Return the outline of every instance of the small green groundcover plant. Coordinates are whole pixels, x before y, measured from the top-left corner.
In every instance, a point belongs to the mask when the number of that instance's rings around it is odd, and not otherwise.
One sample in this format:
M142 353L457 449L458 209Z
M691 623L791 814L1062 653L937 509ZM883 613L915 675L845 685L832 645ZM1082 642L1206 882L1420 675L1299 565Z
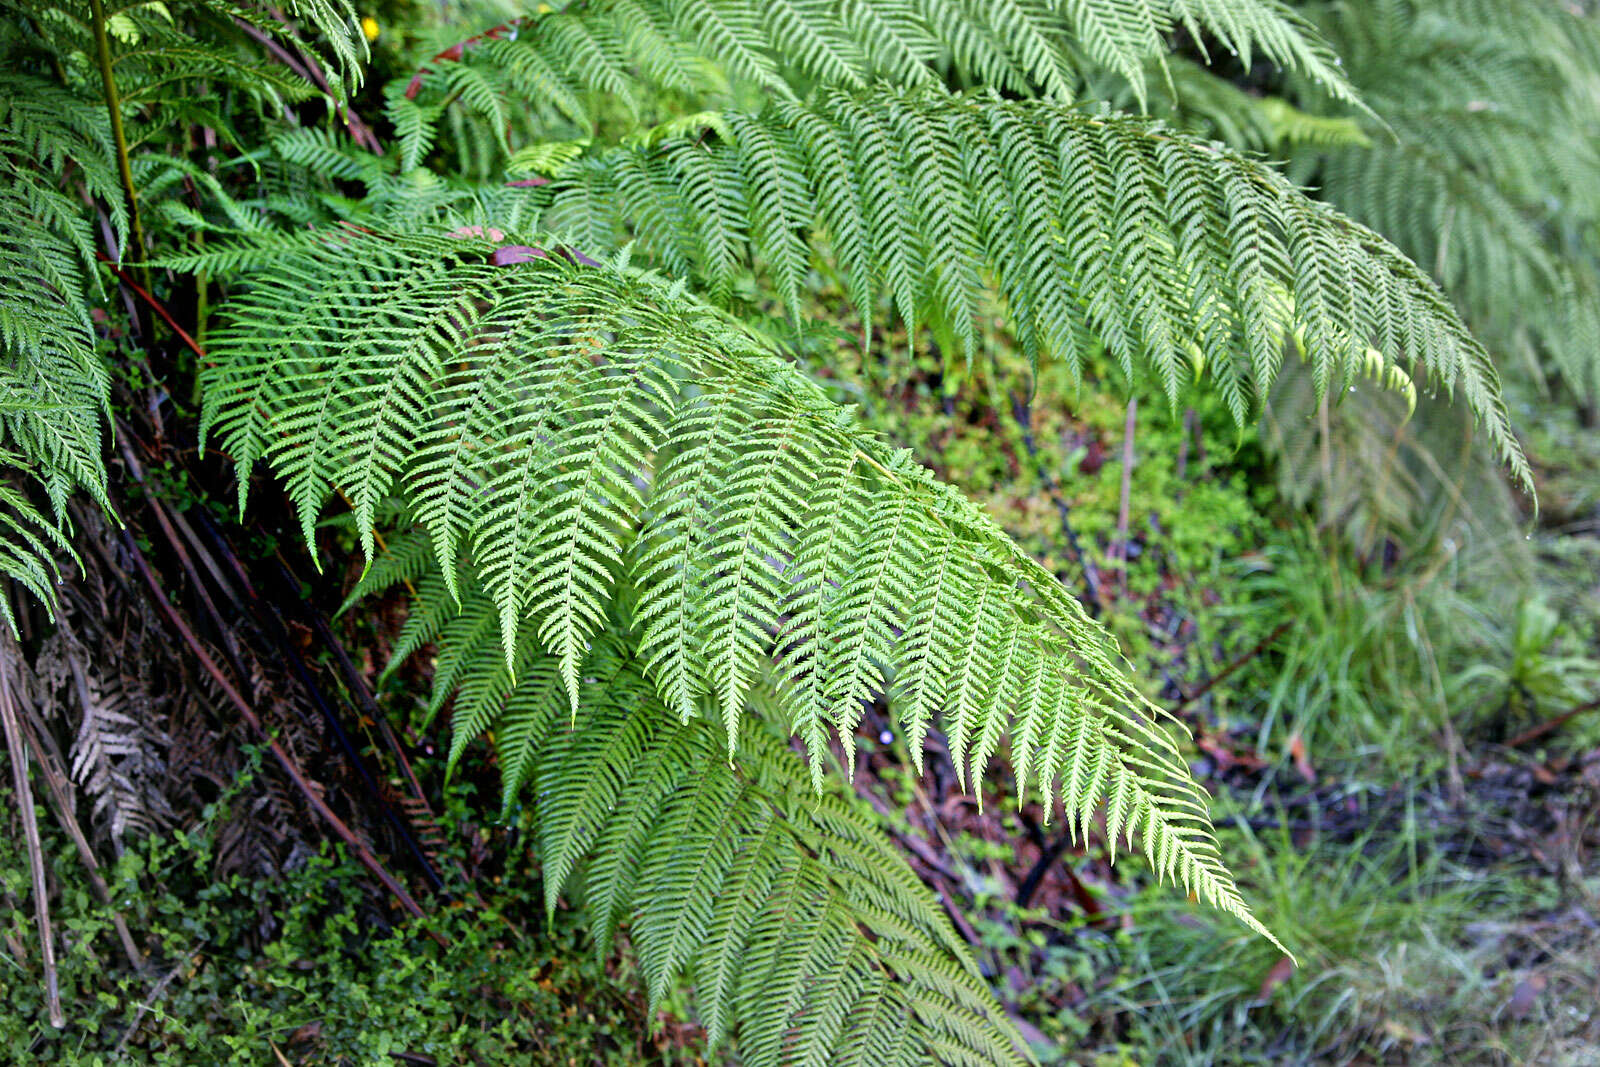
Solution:
M768 3L745 0L595 0L527 13L361 91L370 60L355 12L337 0L305 0L288 13L220 0L118 4L4 0L0 78L0 271L9 281L0 323L1 569L48 604L69 545L63 501L81 491L109 510L104 449L111 383L143 357L92 317L113 308L97 254L118 261L125 286L197 293L205 347L193 346L204 440L237 463L240 508L258 460L282 480L308 540L335 496L369 564L354 598L403 584L410 606L394 661L430 651L435 712L452 703L452 764L492 730L507 810L533 805L547 904L576 900L600 945L625 926L654 1006L688 985L710 1039L758 1063L1007 1063L1030 1056L938 904L840 788L864 702L886 696L914 759L935 722L969 784L1005 746L1020 792L1034 791L1081 833L1103 808L1107 840L1136 842L1156 873L1270 938L1234 885L1167 715L1143 696L1114 640L982 511L871 433L784 354L783 340L820 276L836 278L867 330L891 314L957 364L978 354L981 318L997 308L1027 358L1078 373L1091 357L1153 382L1170 401L1210 388L1241 426L1263 411L1285 360L1304 361L1319 398L1366 378L1414 396L1420 384L1457 395L1516 481L1530 481L1491 362L1432 279L1379 234L1307 195L1267 162L1104 103L1143 105L1189 76L1163 60L1179 33L1244 63L1261 56L1308 92L1369 115L1313 22L1280 0Z
M532 1063L577 1067L692 1064L696 1040L654 1031L645 1003L622 959L593 948L575 914L560 912L551 923L522 926L510 919L526 893L522 885L485 886L487 899L460 885L461 900L421 921L390 927L363 885L364 868L333 847L306 856L277 884L239 873L217 877L219 828L252 783L249 772L189 830L140 838L104 874L122 917L163 963L145 975L110 966L102 949L115 935L65 834L45 836L59 878L54 919L64 938L58 980L72 1013L66 1030L42 1027L44 988L27 961L10 960L0 999L0 1047L9 1063L48 1063L95 1067L273 1062L276 1050L291 1062L370 1064L416 1061L499 1064ZM19 897L27 892L28 864L21 839L0 842L0 890ZM23 912L0 923L0 935L27 940Z

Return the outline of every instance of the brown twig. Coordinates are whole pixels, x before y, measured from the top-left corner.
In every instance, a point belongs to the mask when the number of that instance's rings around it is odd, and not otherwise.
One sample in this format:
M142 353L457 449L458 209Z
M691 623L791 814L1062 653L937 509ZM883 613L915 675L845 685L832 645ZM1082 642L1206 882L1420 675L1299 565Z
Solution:
M144 958L122 914L116 907L108 886L100 872L100 865L75 815L66 775L40 742L27 718L20 720L21 729L45 780L57 819L72 840L83 863L94 894L108 912L124 953L133 971L144 969ZM75 673L81 673L74 663Z
M45 993L51 1025L58 1029L65 1029L66 1021L61 1004L58 975L43 858L28 771L28 750L23 740L12 685L12 651L8 646L0 655L0 719L11 760L15 799L23 826L25 845L28 856L44 976Z
M222 618L194 567L182 539L174 532L172 521L181 522L181 517L175 513L169 517L165 508L152 497L152 511L184 569L224 634L228 629L222 625ZM127 278L123 272L102 255L101 259L107 262L140 298L147 302L183 341L195 356L203 361L207 358L204 348L177 323L167 308L157 299ZM386 720L375 715L386 740L402 766L415 795L429 812L425 796L405 755ZM437 887L443 885L420 846L411 827L399 825L400 819L379 796L387 817L396 824L402 835L413 847L430 882ZM121 451L131 472L140 484L144 483L142 468L128 446L129 440L139 440L129 427L123 426ZM228 551L229 560L236 574L245 585L247 595L253 600L259 600L236 558ZM221 587L227 590L227 584L208 556L201 554ZM363 778L375 787L375 782L352 751L351 756ZM236 670L242 677L243 671L231 642L226 651ZM342 736L342 727L330 716L330 726ZM374 532L379 547L386 548L382 534ZM409 591L415 596L415 589L409 579L404 582ZM340 495L346 504L353 507L341 490ZM193 534L189 530L189 544L195 545ZM341 647L337 653L348 663ZM368 702L372 703L370 694L366 694Z
M372 129L340 95L334 92L318 64L295 49L289 49L271 35L243 19L235 17L234 22L245 33L264 47L278 61L333 100L347 129L358 146L377 155L383 155L382 144ZM269 10L288 29L292 29L286 18L276 9Z
M118 1042L114 1051L120 1053L136 1034L144 1018L167 987L181 972L183 968L196 962L200 958L196 955L186 955L165 975L159 980L145 999L139 1006L134 1017Z
M119 280L152 309L197 356L204 358L204 352L198 344L177 322L165 306L104 253L97 253L97 258L109 267Z
M1102 585L1098 569L1090 555L1085 552L1070 519L1070 509L1057 481L1040 455L1034 433L1029 402L1013 392L1011 399L1013 420L1021 427L1023 445L1034 463L1036 475L1057 509L1061 529L1070 553L1083 572L1085 590L1084 600L1091 616L1099 616L1103 608Z
M461 61L467 50L486 40L493 40L517 34L525 20L519 17L511 19L484 32L451 45L433 56L428 63L420 66L410 81L404 93L406 99L415 99L421 88L424 77L433 72L432 64Z
M1555 717L1519 733L1504 743L1506 747L1516 748L1543 737L1559 728L1567 722L1581 714L1600 708L1600 697L1578 705Z

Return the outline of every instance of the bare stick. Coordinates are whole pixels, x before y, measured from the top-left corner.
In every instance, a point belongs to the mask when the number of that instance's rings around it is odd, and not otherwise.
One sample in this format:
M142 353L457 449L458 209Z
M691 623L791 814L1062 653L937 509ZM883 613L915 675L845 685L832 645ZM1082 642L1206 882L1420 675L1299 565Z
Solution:
M1207 680L1194 691L1183 695L1172 711L1174 715L1203 696L1218 684L1267 650L1275 642L1292 627L1292 621L1286 620L1278 625L1271 633L1251 649L1231 662L1222 670Z
M12 659L10 649L0 652L0 717L11 762L15 792L29 859L47 1002L51 1025L58 1029L65 1028L66 1022L60 999L59 985L42 851L27 768L28 756L23 740L12 687Z
M192 964L198 959L198 955L192 956L186 955L163 977L158 981L147 998L139 1006L133 1019L117 1044L115 1051L120 1053L137 1032L143 1019L175 978L179 975L183 968Z
M1138 402L1136 396L1130 396L1127 404L1123 445L1120 497L1114 552L1118 567L1121 589L1125 593L1127 589L1127 562L1131 499L1131 482L1134 463L1134 438L1136 427Z
M1579 715L1600 708L1600 698L1579 705L1553 718L1521 732L1504 743L1506 747L1515 748L1527 744L1552 732Z
M116 908L108 886L100 872L100 865L74 813L67 777L63 769L55 765L55 759L43 747L29 722L23 718L20 724L46 782L58 821L71 838L85 866L91 886L96 896L108 910L125 955L135 972L144 969L144 959L123 916ZM82 671L74 660L73 671L82 687Z

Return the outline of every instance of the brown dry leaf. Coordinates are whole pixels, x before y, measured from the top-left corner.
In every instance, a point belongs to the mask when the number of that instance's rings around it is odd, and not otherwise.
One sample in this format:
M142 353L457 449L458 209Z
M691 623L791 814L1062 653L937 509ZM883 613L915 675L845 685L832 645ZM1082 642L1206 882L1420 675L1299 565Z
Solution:
M1261 984L1258 993L1258 1000L1264 1002L1268 1000L1275 989L1287 981L1292 975L1294 968L1293 960L1286 955L1278 960L1268 972Z

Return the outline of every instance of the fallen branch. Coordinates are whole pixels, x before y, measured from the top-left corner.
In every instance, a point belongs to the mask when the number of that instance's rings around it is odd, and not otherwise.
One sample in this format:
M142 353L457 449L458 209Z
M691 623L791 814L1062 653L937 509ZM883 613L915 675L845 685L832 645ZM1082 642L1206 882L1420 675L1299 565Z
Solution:
M1131 503L1131 480L1135 461L1134 440L1137 423L1138 400L1136 396L1130 396L1127 404L1121 460L1122 464L1121 475L1119 505L1115 537L1112 547L1112 555L1117 565L1120 590L1125 596L1127 590L1127 568Z
M199 955L189 955L185 954L171 970L156 983L151 992L139 1006L134 1017L120 1039L115 1049L116 1053L121 1053L140 1027L144 1018L164 992L167 987L181 972L184 967L189 966L197 961Z
M97 252L97 258L111 269L120 281L151 308L197 356L204 358L204 353L198 344L177 322L165 306L103 252Z

